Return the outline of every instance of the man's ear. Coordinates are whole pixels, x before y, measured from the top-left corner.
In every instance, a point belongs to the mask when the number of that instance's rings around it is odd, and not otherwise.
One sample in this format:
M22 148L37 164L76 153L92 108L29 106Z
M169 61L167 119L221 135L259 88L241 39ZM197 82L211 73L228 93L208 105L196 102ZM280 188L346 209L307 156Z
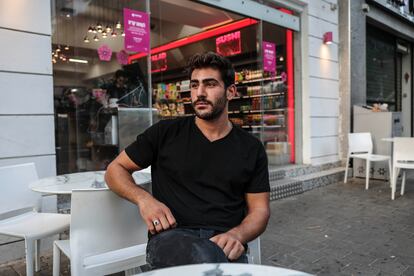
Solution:
M237 88L235 84L230 85L227 89L227 98L231 99L236 96L237 90Z

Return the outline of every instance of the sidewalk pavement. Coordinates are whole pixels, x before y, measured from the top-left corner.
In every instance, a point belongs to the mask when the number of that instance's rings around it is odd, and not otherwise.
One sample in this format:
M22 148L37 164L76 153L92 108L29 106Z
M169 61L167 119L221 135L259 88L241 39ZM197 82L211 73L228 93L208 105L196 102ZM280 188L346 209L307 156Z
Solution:
M313 190L300 195L277 201L271 203L272 214L267 230L262 236L262 264L280 266L320 275L414 275L414 179L407 180L405 196L400 197L398 187L396 200L391 201L391 194L388 182L380 181L370 181L370 190L365 190L365 179L353 179L346 184L338 183Z
M358 179L350 180L347 184L339 183L316 189L293 197L271 202L272 215L266 231L261 237L262 263L267 265L284 267L303 271L317 275L384 275L388 276L399 275L414 275L414 178L408 180L406 187L406 194L402 197L398 195L395 201L391 201L389 183L382 181L371 181L369 191L364 190L365 184L364 179ZM20 260L9 264L0 266L0 275L8 276L25 275L25 261ZM42 259L42 270L35 275L52 275L52 263L51 254L47 254ZM62 256L62 275L69 275L67 259Z

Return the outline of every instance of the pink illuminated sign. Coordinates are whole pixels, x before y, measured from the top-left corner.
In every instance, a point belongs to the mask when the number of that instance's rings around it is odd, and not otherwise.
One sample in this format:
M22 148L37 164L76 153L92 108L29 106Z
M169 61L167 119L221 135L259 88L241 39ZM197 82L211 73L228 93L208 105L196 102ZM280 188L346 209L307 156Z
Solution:
M129 51L140 52L148 52L150 49L150 37L149 16L147 13L128 9L124 8L124 28L125 33L124 42L124 46L125 50Z
M275 43L274 43L263 41L263 70L266 71L275 73L276 71L276 50Z
M224 56L228 56L235 55L241 53L241 38L240 31L236 31L236 32L231 33L220 36L216 38L216 52Z

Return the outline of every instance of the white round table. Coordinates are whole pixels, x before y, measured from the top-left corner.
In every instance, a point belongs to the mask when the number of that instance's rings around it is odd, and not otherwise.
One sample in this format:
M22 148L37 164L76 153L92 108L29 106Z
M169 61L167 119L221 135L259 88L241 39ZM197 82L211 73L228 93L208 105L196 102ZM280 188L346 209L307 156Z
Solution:
M34 191L46 194L71 194L73 189L108 189L104 177L105 171L94 171L90 172L84 172L68 174L44 178L40 179L29 184L29 188ZM138 185L143 185L151 183L151 173L146 170L142 170L133 173L134 182Z
M303 272L271 266L267 266L247 264L225 263L219 264L203 264L179 266L168 268L155 270L135 275L136 276L173 276L177 275L184 276L270 276L274 275L281 276L305 276L312 275Z

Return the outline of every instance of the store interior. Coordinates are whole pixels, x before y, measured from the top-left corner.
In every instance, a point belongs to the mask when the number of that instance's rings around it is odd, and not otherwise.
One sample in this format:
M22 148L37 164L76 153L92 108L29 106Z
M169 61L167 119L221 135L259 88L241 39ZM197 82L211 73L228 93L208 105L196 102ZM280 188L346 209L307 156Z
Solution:
M185 116L193 116L189 87L189 80L185 68L187 59L195 53L213 51L228 57L235 66L238 96L229 103L229 117L233 124L239 126L257 137L264 143L271 166L294 163L294 131L293 58L292 31L279 26L187 0L150 0L150 7L145 7L145 1L113 1L101 0L77 1L63 1L55 0L53 8L52 62L53 62L57 160L58 173L105 169L107 165L123 148L114 136L114 119L122 117L116 108L108 103L108 92L115 81L117 72L122 69L124 78L122 85L127 96L125 101L118 101L118 107L129 108L133 117L144 116L142 110L151 115L150 106L157 109L154 121ZM151 82L149 86L148 58L146 53L124 51L123 8L150 12ZM275 46L274 69L265 70L262 49L264 42ZM124 129L126 122L117 121Z

